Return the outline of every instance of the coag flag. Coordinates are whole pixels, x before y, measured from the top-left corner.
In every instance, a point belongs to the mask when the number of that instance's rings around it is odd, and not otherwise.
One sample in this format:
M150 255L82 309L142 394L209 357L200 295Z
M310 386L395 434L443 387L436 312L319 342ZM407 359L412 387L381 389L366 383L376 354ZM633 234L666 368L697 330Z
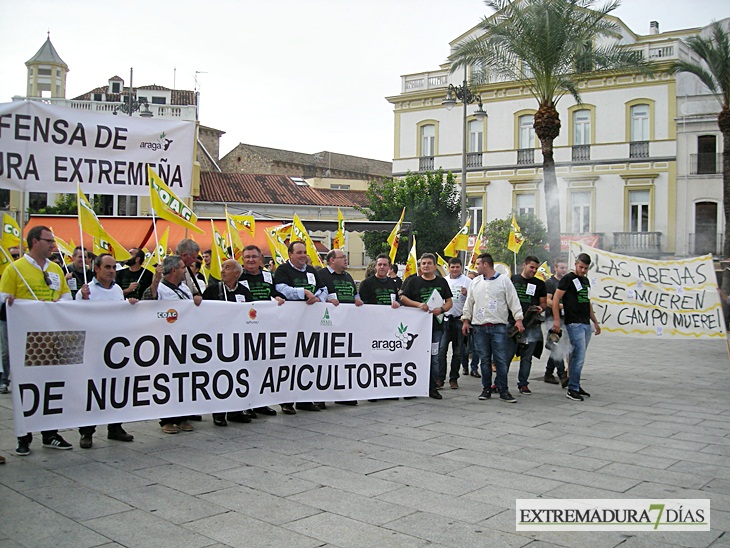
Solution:
M168 226L162 236L158 241L155 249L153 262L157 264L162 264L163 259L167 255L169 232L169 226Z
M272 258L277 266L285 263L287 259L285 254L283 255L277 243L269 230L265 231L270 251Z
M440 254L436 253L437 261L437 266L438 266L442 269L442 273L446 274L447 273L449 272L449 265L448 263Z
M226 242L222 235L216 229L212 219L210 219L212 235L211 258L211 264L209 274L219 281L221 278L221 267L222 263L229 258Z
M390 245L390 249L389 254L391 262L394 262L397 252L400 238L399 234L401 230L403 220L404 218L405 208L404 206L399 220L391 232L387 240L388 244Z
M20 229L15 219L6 213L3 215L3 227L2 238L0 242L6 253L0 253L0 272L1 274L12 259L9 250L12 247L19 247L20 243Z
M307 232L297 214L295 213L293 217L292 226L292 232L290 238L293 241L299 240L305 243L307 249L307 253L311 260L314 267L322 267L324 266L322 262L311 238Z
M339 208L338 209L338 215L337 230L335 236L332 241L332 249L344 249L345 245L345 221Z
M479 255L485 251L486 247L484 244L483 238L485 226L484 221L481 226L478 234L475 241L472 254L467 268L472 271L476 271L476 261Z
M82 230L93 238L107 242L110 250L109 253L118 261L125 261L131 258L129 252L104 229L84 194L79 188L77 191L77 205L79 222Z
M231 247L236 250L243 250L244 246L239 233L239 229L236 223L228 212L226 206L226 223L227 231L230 241Z
M204 233L204 231L196 226L197 217L189 207L179 198L174 193L148 165L148 174L151 205L156 216L199 233Z
M519 251L524 242L524 240L520 231L520 228L516 221L514 214L513 213L512 220L512 229L510 232L507 246L509 250L514 252L516 255Z
M547 260L539 266L537 271L535 277L543 281L548 280L552 275Z
M468 251L468 238L470 227L471 217L468 217L467 222L459 231L444 249L444 254L451 257L457 256L459 250Z
M75 245L71 239L68 243L56 235L52 227L48 226L53 234L56 245L64 260L65 264L70 264L72 261L73 252Z
M229 219L233 226L235 226L237 231L239 231L244 228L253 239L255 236L255 218L251 215L228 215Z
M411 275L417 274L417 263L416 242L416 238L414 234L413 239L413 243L406 263L406 267L403 278L404 280Z

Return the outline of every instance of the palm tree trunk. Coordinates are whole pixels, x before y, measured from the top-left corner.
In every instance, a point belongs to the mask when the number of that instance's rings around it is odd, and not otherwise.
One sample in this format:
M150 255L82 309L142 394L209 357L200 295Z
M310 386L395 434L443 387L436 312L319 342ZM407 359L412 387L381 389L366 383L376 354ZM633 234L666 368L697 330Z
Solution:
M730 109L724 106L718 118L718 124L723 137L723 203L725 219L723 254L724 259L730 258Z
M559 197L553 152L553 138L545 138L541 140L541 146L543 158L543 168L544 190L546 205L548 242L550 249L550 256L553 260L561 255L561 246L560 237L561 233L560 220L560 204Z

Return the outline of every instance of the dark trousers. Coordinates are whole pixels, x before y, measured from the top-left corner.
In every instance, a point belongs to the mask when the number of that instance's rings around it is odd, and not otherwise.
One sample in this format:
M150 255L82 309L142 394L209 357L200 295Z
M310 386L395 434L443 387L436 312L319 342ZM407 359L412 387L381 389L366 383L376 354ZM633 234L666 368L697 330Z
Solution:
M96 430L96 424L91 426L79 427L79 434L82 436L90 436L94 434ZM112 431L122 427L122 423L107 424L107 431Z

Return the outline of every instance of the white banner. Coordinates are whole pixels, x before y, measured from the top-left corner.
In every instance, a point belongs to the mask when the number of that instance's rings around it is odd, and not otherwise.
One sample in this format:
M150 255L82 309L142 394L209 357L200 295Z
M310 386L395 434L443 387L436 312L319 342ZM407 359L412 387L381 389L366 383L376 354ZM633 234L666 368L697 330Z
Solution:
M356 306L289 302L279 306L272 302L236 303L205 301L197 308L191 301L143 301L133 305L123 302L58 302L16 301L8 310L9 343L16 433L186 415L239 410L285 402L348 400L427 395L429 380L431 316L419 310L370 305Z
M590 282L590 299L603 334L631 336L670 337L700 339L721 339L726 337L726 331L713 263L710 255L686 259L660 261L616 254L593 248L578 242L571 242L571 263L579 253L587 253L592 261L587 276Z
M78 182L84 194L105 194L148 195L147 166L149 165L179 197L189 197L191 189L195 128L195 122L173 121L93 112L49 105L40 101L16 101L0 104L0 188L25 191L75 193Z

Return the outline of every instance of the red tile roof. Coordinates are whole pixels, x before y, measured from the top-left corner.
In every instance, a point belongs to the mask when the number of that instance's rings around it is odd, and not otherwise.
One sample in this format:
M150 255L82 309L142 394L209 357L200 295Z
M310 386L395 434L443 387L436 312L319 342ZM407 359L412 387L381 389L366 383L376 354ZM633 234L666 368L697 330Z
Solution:
M367 199L364 191L317 189L307 186L297 185L290 177L281 175L263 175L209 172L202 172L200 194L194 201L263 204L311 205L319 206L344 207L367 206Z

